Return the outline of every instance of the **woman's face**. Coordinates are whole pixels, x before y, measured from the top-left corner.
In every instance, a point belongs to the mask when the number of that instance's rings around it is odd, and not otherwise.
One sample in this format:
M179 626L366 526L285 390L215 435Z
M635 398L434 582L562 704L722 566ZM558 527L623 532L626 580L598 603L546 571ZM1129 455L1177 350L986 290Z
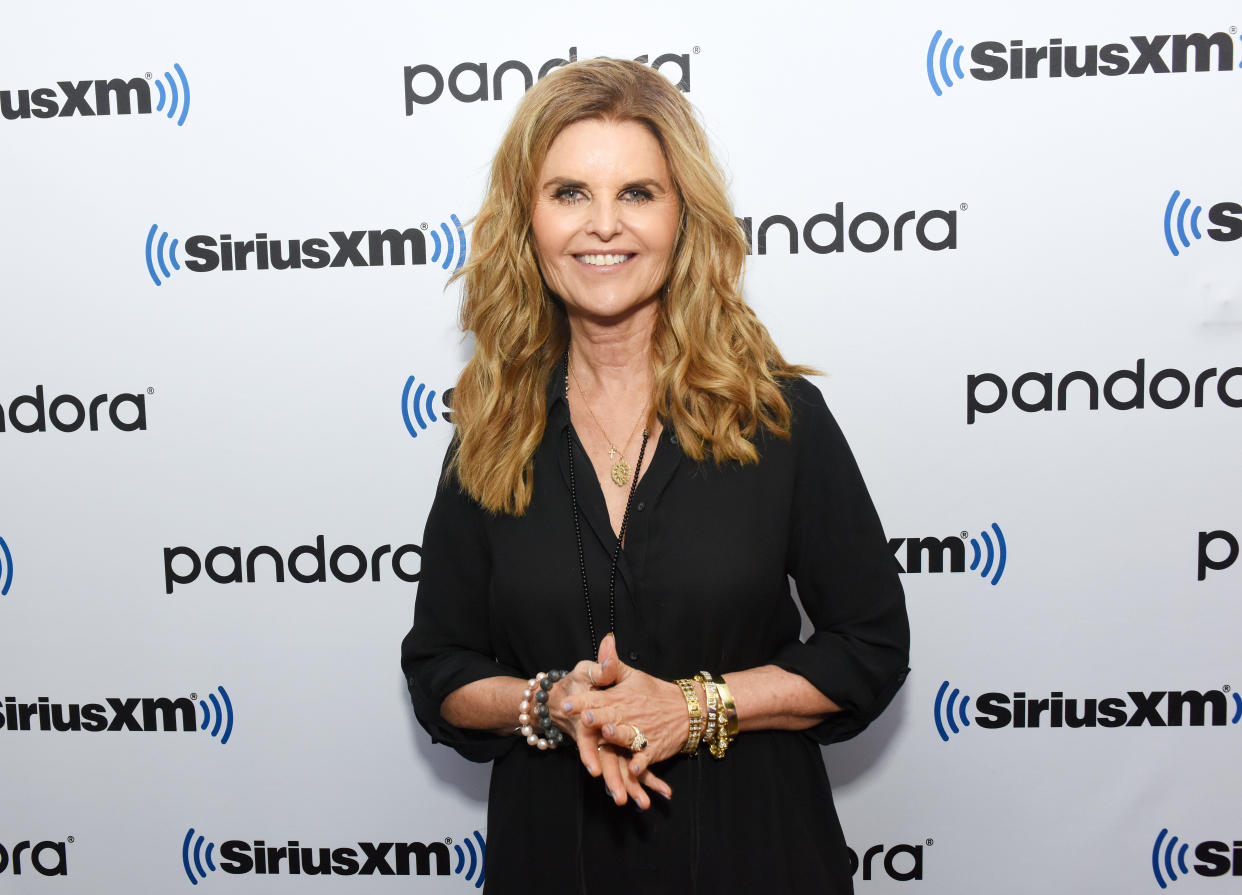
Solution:
M649 130L638 122L593 120L574 123L556 136L537 176L532 225L536 254L544 277L552 291L563 299L569 314L604 322L620 319L651 303L668 276L680 217L680 202L659 144Z

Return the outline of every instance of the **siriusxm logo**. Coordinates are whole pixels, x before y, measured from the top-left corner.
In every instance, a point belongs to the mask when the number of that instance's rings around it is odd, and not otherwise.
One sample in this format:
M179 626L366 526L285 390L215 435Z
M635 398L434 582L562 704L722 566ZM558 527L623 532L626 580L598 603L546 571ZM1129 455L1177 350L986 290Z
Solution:
M351 544L342 545L326 555L325 535L318 535L314 545L300 545L290 552L287 562L280 552L271 546L261 545L251 549L242 559L242 548L234 546L219 546L209 549L202 558L194 549L184 546L164 547L164 574L167 594L172 594L175 585L193 583L204 570L210 579L219 584L256 582L256 568L263 559L263 566L270 569L274 583L284 583L287 568L290 578L302 583L325 583L328 570L336 580L347 583L358 582L369 573L372 581L380 581L382 569L381 559L391 553L388 565L400 580L411 583L419 581L419 571L405 569L406 557L413 555L421 557L421 547L410 542L393 549L392 544L384 544L372 551L370 557L360 548ZM174 565L179 558L188 561L189 569L178 572Z
M405 426L411 437L417 437L419 430L425 430L441 417L447 422L452 423L452 402L453 388L446 389L441 398L441 409L439 418L434 409L436 390L427 388L426 383L419 383L415 389L416 378L412 375L406 379L402 394L402 415Z
M153 113L150 81L155 85L159 97L153 111L161 112L170 120L175 118L178 126L185 125L190 103L190 87L184 71L179 64L173 64L176 76L165 70L162 82L148 72L144 78L119 78L77 81L58 81L55 87L16 90L0 90L0 113L6 120L43 119L79 116L88 117Z
M761 220L756 233L751 216L737 218L752 251L760 255L768 254L768 232L774 225L782 228L774 237L780 237L778 244L787 243L789 254L798 254L800 241L812 252L818 254L840 253L846 251L846 242L857 251L872 253L885 248L891 240L893 251L901 251L909 245L911 234L922 248L931 251L957 249L957 211L933 210L921 213L911 210L902 213L892 222L877 212L865 211L851 218L846 215L843 202L836 202L833 212L817 212L800 225L792 218L782 214L771 215Z
M1135 370L1120 370L1107 375L1102 390L1107 405L1118 410L1144 409L1146 397L1156 406L1166 410L1180 407L1193 397L1193 407L1204 407L1205 396L1213 391L1221 403L1232 408L1242 407L1242 393L1237 398L1229 392L1230 382L1242 376L1242 366L1236 366L1219 373L1215 367L1204 370L1194 377L1193 388L1189 375L1175 368L1163 369L1153 375L1147 384L1145 358L1136 360ZM1010 397L1018 409L1029 413L1068 409L1070 386L1079 383L1074 389L1079 405L1085 399L1088 410L1098 410L1101 389L1095 377L1083 371L1071 371L1056 382L1053 373L1029 372L1019 375L1010 386L995 373L968 374L966 378L966 409L967 425L973 424L977 414L991 414L1002 408ZM980 386L989 387L995 391L995 396L987 400L980 395Z
M15 732L35 731L42 732L204 732L224 745L230 740L234 723L233 704L226 690L220 685L203 700L193 693L187 698L148 697L106 698L105 703L52 703L48 697L39 697L35 702L20 703L13 697L6 697L0 715L0 729Z
M184 267L191 272L310 269L415 265L427 264L427 236L432 242L431 263L438 263L443 270L461 268L468 250L462 223L455 214L451 214L452 229L446 221L432 229L425 223L405 229L330 231L327 238L269 239L267 232L258 232L253 239L234 240L231 234L190 236L184 243L185 265L177 254L183 243L154 223L147 232L144 249L145 265L151 280L158 286Z
M6 415L4 405L0 401L0 434L11 429L23 433L47 432L49 421L53 428L63 432L74 432L86 425L90 431L98 431L104 413L115 429L128 432L147 429L145 396L154 393L154 389L147 389L146 393L120 393L111 398L105 393L90 399L81 399L68 394L57 396L48 403L45 398L44 386L39 384L32 395L21 395L10 401Z
M1198 581L1204 581L1209 570L1216 571L1227 569L1239 558L1239 542L1236 536L1226 530L1215 530L1213 531L1200 531L1198 541ZM1225 553L1224 558L1214 559L1210 551L1217 542L1224 545ZM0 539L0 545L4 544Z
M23 858L28 856L30 867L43 876L68 876L66 841L56 842L46 840L35 843L25 840L8 847L0 842L0 875L10 871L12 875L22 875L24 867ZM69 837L68 841L72 842L74 837Z
M1085 77L1220 71L1234 71L1234 45L1232 36L1224 32L1129 37L1126 43L1092 44L1081 46L1067 44L1060 38L1051 38L1044 46L1026 46L1022 40L980 42L970 48L970 58L977 66L964 72L961 61L966 49L937 29L929 42L925 59L926 76L936 97L969 76L980 81Z
M1232 854L1229 842L1215 840L1203 841L1195 846L1194 855L1199 862L1192 867L1187 867L1186 856L1191 847L1188 842L1180 842L1176 835L1170 836L1169 828L1163 828L1156 837L1151 854L1152 873L1161 889L1167 888L1169 883L1177 881L1179 869L1182 876L1187 876L1192 871L1203 877L1242 876L1242 841L1232 840Z
M483 861L486 842L478 830L465 838L465 849L448 838L443 842L358 842L342 847L308 847L295 840L288 840L286 845L270 846L263 840L248 841L235 839L222 842L220 848L190 827L181 844L181 857L184 871L191 884L196 885L217 870L236 875L333 875L342 876L365 875L402 876L459 875L479 889L484 885ZM456 867L451 870L450 844L456 853Z
M11 552L8 545L3 537L0 537L0 596L4 596L8 594L13 580L13 561Z
M976 700L974 723L985 729L1050 727L1054 728L1183 727L1238 725L1242 720L1242 697L1227 685L1221 688L1203 691L1128 691L1125 697L1084 698L1066 697L1062 691L1052 691L1047 698L1031 698L1021 691L1012 693L986 692ZM967 713L971 698L944 681L936 694L933 711L937 732L944 742L973 723Z
M1187 224L1194 239L1199 241L1203 235L1199 227L1199 220L1203 210L1201 205L1193 205L1189 198L1183 198L1180 191L1174 190L1165 206L1163 216L1163 230L1166 244L1172 255L1180 256L1179 241L1184 249L1192 245L1187 232ZM1221 202L1209 207L1208 220L1216 226L1207 229L1207 235L1216 242L1231 242L1242 238L1242 204L1234 202Z
M927 573L944 573L947 556L949 572L962 572L966 570L965 555L965 542L968 537L973 552L969 568L972 572L978 570L980 576L994 586L998 584L1004 572L1007 560L1007 546L1003 532L997 523L992 523L991 528L996 540L986 529L980 532L979 538L969 537L968 532L962 531L960 536L936 537L914 537L889 539L889 546L894 555L900 574ZM924 569L924 557L927 561Z
M880 858L884 874L890 879L900 881L923 880L923 844L907 844L901 843L888 848L881 844L873 845L866 850L861 861L852 847L847 848L851 875L856 878L861 867L863 881L870 881L873 877L873 860ZM933 840L929 838L925 841L927 846L933 845Z
M504 76L511 73L509 82L512 87L520 82L522 92L529 90L536 79L532 72L532 68L517 60L510 59L497 65L489 75L487 62L462 62L453 67L446 78L438 68L425 64L404 67L405 106L407 116L414 115L415 105L428 105L437 101L443 96L446 84L451 97L463 103L503 100ZM651 67L662 72L666 66L675 65L678 78L674 83L683 92L690 91L690 59L688 54L664 53L650 62ZM577 47L569 47L568 59L555 57L549 59L539 66L537 77L541 79L554 69L577 61ZM648 65L649 57L645 53L634 60ZM516 83L513 79L514 75L520 79Z

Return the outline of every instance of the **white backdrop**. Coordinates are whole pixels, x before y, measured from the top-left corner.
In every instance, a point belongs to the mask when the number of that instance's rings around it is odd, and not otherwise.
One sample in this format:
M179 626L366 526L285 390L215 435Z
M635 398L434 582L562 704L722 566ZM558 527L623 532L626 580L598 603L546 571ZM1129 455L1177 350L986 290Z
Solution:
M738 217L806 222L841 207L843 250L821 254L837 225L822 219L794 255L776 222L748 264L747 293L788 357L827 371L819 383L852 443L903 567L914 636L911 677L890 711L859 739L824 751L863 892L1227 891L1241 873L1239 650L1240 427L1242 338L1241 20L1235 3L685 4L632 1L619 11L575 5L224 2L196 8L150 3L7 4L0 36L1 286L0 412L0 892L287 892L307 883L288 863L254 864L267 846L348 849L316 884L341 892L464 892L479 882L487 771L429 743L409 709L396 651L411 617L422 527L449 432L443 400L467 354L456 331L457 293L444 287L481 194L487 163L521 91L521 72L504 74L502 99L459 101L478 91L478 67L600 55L668 57L659 70L688 86L729 172ZM269 239L310 258L343 241L342 266L195 271L202 243ZM1075 370L1104 381L1143 362L1144 406L1119 410L1071 380L1063 409L1033 410ZM428 263L368 265L370 231L422 228ZM904 212L932 216L919 243L914 220L874 252L850 245L849 222L871 211L891 229ZM1012 724L1008 709L1041 698L1105 722L1090 726ZM323 536L325 581L277 580L273 566ZM432 103L407 98L407 68L433 67L446 83ZM1049 77L1069 49L1127 74ZM436 84L426 68L408 83L425 100ZM875 217L858 222L856 241L879 241ZM1162 369L1184 373L1193 395L1175 408L1178 378ZM1123 380L1109 393L1122 405L1135 393ZM1024 78L1006 60L1020 40ZM314 579L312 549L294 567Z

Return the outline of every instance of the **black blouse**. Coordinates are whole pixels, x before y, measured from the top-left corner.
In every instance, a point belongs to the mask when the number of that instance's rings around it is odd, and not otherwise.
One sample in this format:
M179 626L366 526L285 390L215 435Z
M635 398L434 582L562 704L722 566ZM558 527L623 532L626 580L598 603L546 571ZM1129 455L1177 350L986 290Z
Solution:
M444 696L469 682L501 674L522 678L592 657L569 496L566 433L571 418L559 381L549 389L548 425L534 460L534 498L523 517L490 514L450 481L442 481L428 518L413 627L402 644L402 661L416 714L431 736L474 761L493 760L485 867L488 893L725 893L747 891L851 892L848 859L818 744L845 740L865 728L889 702L907 675L909 633L902 589L881 525L848 445L815 386L799 378L784 387L793 409L792 438L758 436L759 464L696 463L682 454L671 426L648 447L649 469L637 486L617 578L616 631L619 654L629 664L666 680L691 677L702 668L718 675L771 663L805 678L844 709L806 732L744 731L720 762L707 755L675 757L653 768L675 791L671 801L655 798L649 811L615 806L585 771L572 747L541 753L519 738L458 729L438 713ZM574 443L584 551L595 623L601 636L608 628L608 570L615 541L602 492L579 442ZM789 578L815 630L804 643Z

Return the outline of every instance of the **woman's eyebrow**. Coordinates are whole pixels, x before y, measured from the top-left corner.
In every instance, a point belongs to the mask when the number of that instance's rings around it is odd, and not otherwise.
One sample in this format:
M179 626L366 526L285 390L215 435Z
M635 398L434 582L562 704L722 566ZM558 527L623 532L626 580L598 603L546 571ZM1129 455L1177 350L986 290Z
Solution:
M550 179L542 185L541 189L546 189L553 186L577 188L584 188L587 186L584 182L570 178L560 177L555 177Z

